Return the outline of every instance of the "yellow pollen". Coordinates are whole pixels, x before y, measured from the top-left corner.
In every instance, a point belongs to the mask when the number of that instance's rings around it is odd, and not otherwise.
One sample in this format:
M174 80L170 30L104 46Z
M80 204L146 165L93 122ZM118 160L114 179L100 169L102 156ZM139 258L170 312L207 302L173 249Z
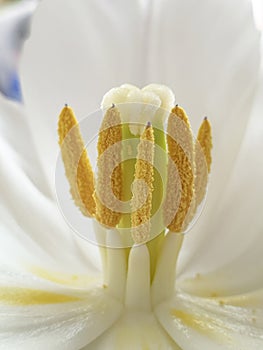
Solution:
M210 172L211 168L212 159L211 155L212 145L212 140L211 127L209 122L206 117L202 123L200 127L195 145L195 155L196 173L195 180L196 202L196 208L203 200L205 196L207 187L208 179L208 173Z
M154 133L152 125L147 125L140 138L137 150L137 157L135 167L135 172L133 186L133 195L131 203L132 211L131 217L132 235L134 242L138 244L144 242L150 238L150 221L152 205L152 198L154 175L154 169L153 165L154 157Z
M97 164L98 168L98 176L96 186L96 192L94 196L96 203L96 219L102 224L108 227L115 227L119 222L121 217L119 200L120 202L122 195L122 184L121 161L121 152L122 130L120 114L117 108L114 106L107 110L101 126L97 148L98 150L98 160Z
M93 216L95 213L95 202L93 197L94 187L94 177L91 165L88 156L80 131L79 126L73 111L69 106L65 106L61 112L58 125L59 144L61 148L62 158L64 163L66 175L68 179L73 200L85 216Z
M171 111L168 121L167 140L169 157L168 162L168 175L166 195L166 199L164 207L164 214L166 226L173 232L181 232L185 229L189 222L188 217L193 205L192 203L194 199L194 173L193 150L193 137L187 115L181 107L177 106Z
M192 143L192 133L189 133L190 130L191 132L191 127L189 119L185 111L181 106L177 105L171 110L171 113L181 120L182 120L183 124L179 124L181 125L181 130L179 131L183 134L179 135L175 135L177 136L177 138L181 136L180 141L184 144L186 141ZM186 139L186 134L189 137L187 138ZM184 131L187 133L182 133ZM190 136L190 141L189 139Z
M201 146L205 156L207 165L208 173L210 173L212 160L211 154L212 146L212 137L211 126L207 118L204 118L204 119L199 129L197 139L200 145Z

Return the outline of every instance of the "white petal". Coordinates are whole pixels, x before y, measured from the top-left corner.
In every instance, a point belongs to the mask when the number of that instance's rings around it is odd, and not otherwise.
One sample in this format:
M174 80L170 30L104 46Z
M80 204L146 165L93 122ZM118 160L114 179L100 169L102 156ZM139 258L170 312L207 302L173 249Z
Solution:
M82 350L114 350L118 349L133 350L149 349L153 350L157 349L162 350L180 350L180 349L162 328L151 313L134 312L136 313L132 313L126 314L111 328L95 341Z
M0 188L1 192L0 207L1 226L0 245L1 249L0 260L1 264L16 267L27 264L51 267L55 270L72 269L81 273L88 273L89 269L93 270L93 262L97 261L95 249L79 238L68 227L59 211L56 203L52 198L51 191L45 180L28 127L26 123L24 109L21 105L8 101L0 95L0 112L1 120L0 143ZM84 256L77 242L84 246L86 251ZM92 229L91 223L87 223L87 229Z
M0 94L0 106L1 128L0 132L1 152L1 159L2 163L1 168L5 168L10 162L12 166L14 163L20 167L23 172L36 187L46 196L50 196L50 190L47 185L46 179L43 175L43 171L40 165L40 161L35 150L35 147L29 127L27 123L27 119L24 107L20 104L9 101Z
M193 0L183 1L174 1L168 0L149 3L150 8L143 13L147 15L144 21L136 1L128 6L117 1L103 7L94 2L85 3L80 1L77 6L64 2L53 2L48 0L43 2L34 23L33 36L26 49L23 68L25 95L32 118L32 123L41 153L46 155L44 164L49 174L54 173L49 164L55 164L56 130L55 116L64 102L72 102L79 116L83 116L96 107L105 91L125 80L139 85L155 81L170 85L176 93L178 102L184 105L189 114L195 118L195 127L203 115L207 113L212 121L214 133L214 161L207 209L205 215L209 218L209 222L202 218L195 231L195 238L190 247L187 243L185 252L192 259L193 251L199 244L203 248L207 236L213 231L217 231L223 215L214 216L216 209L221 215L226 203L221 199L232 170L237 151L241 143L249 115L259 64L259 39L253 23L251 4L246 0L233 0L225 2L212 2L207 0L197 3ZM56 6L62 6L63 10L58 19ZM245 239L241 249L247 245ZM141 56L145 59L141 65ZM45 26L48 19L49 27ZM225 229L224 234L230 235Z
M176 93L178 102L184 105L190 116L195 118L194 127L198 124L200 119L207 113L211 118L214 131L214 163L206 216L212 218L227 183L238 148L241 142L248 117L259 64L259 45L258 34L254 27L251 5L247 0L233 0L225 2L212 2L207 0L197 3L193 0L183 1L158 1L150 3L144 19L136 1L127 5L118 1L100 7L99 3L79 1L76 6L64 1L60 3L47 0L40 5L39 11L35 18L32 37L27 46L22 67L26 102L32 118L32 124L41 154L45 154L45 167L51 175L50 164L55 164L56 134L56 116L65 100L73 105L79 117L84 116L97 107L104 92L126 80L139 85L153 81L169 84ZM206 233L207 220L203 220L197 231ZM62 10L58 19L57 14L61 5ZM210 224L210 230L218 229Z
M183 264L189 275L192 271L203 273L227 265L225 272L228 274L230 270L235 275L236 285L248 288L258 285L262 279L262 272L261 261L263 240L262 231L263 227L261 211L263 192L262 180L263 176L263 141L262 137L263 131L263 121L262 117L263 105L263 66L261 68L260 81L251 112L248 119L239 151L232 166L232 172L228 179L215 207L211 203L212 197L216 183L212 180L209 188L207 207L200 219L195 230L186 237L186 246L187 250ZM237 120L235 129L239 129L239 121ZM234 281L227 281L226 285L232 284ZM234 130L232 138L236 136ZM185 266L187 260L190 264Z
M56 1L49 0L41 2L33 22L32 36L26 47L22 66L23 88L26 105L31 115L31 124L38 142L37 146L44 160L45 171L49 173L50 179L53 174L50 165L54 165L56 161L57 138L56 133L57 115L66 101L75 109L77 117L81 119L98 108L104 93L113 87L134 80L141 85L143 69L140 64L142 57L142 18L137 1L125 3L121 0L97 2L80 0L76 2L61 0Z
M216 295L223 296L229 296L254 291L260 288L263 288L263 272L262 249L262 233L259 233L257 238L247 247L246 251L228 264L226 264L219 268L213 270L209 273L205 274L200 273L196 273L193 278L186 279L180 278L177 284L186 291L192 294L204 296Z
M253 8L254 15L256 24L258 28L258 29L263 30L263 4L261 0L252 0Z
M262 259L259 259L259 256L262 256L262 246L256 250L254 255L251 248L246 254L241 256L233 262L207 274L201 274L197 273L194 278L191 278L178 281L178 286L189 293L206 297L211 295L226 296L230 296L254 291L263 287L263 268Z
M154 1L152 12L149 16L150 21L148 51L148 79L167 84L176 94L176 101L184 106L194 121L194 126L198 125L202 117L207 114L215 121L214 128L222 131L224 122L228 121L228 129L235 119L238 105L249 101L245 100L255 85L259 64L259 36L254 26L251 5L247 0L233 0L226 2L204 0L197 3L193 0L182 1L164 0ZM231 130L224 130L229 134Z
M203 298L192 297L188 295L178 294L172 301L161 304L156 308L155 313L159 321L171 337L179 343L177 344L185 350L231 350L243 350L252 349L257 350L262 348L263 344L262 328L263 324L263 311L262 306L257 308L249 306L234 304L225 304L219 300L211 300ZM261 300L262 298L262 290L261 292Z
M236 156L239 150L250 115L250 109L259 69L259 35L254 25L252 11L250 2L234 0L225 2L219 1L207 1L197 2L193 0L183 1L155 1L153 8L153 16L148 54L149 62L148 79L169 84L176 94L176 101L184 107L188 113L195 129L200 122L203 116L207 114L213 126L213 159L212 170L206 208L203 215L186 240L184 252L190 262L199 244L203 248L209 247L206 252L217 262L219 253L225 257L230 257L230 253L224 253L218 246L225 244L226 237L232 235L234 229L229 230L229 226L235 222L237 226L241 215L231 216L224 210L226 202L221 199L232 189L228 185ZM237 208L238 204L230 197L227 205ZM215 258L215 249L210 249L211 240L219 252ZM244 189L242 198L245 201L248 192ZM204 254L198 251L197 260ZM239 179L244 178L244 167ZM207 258L206 267L212 268ZM212 234L221 231L216 238ZM247 243L245 238L242 247ZM219 228L225 223L223 230ZM231 243L228 248L232 249Z
M22 306L1 306L0 316L0 350L14 350L18 349L25 350L37 349L42 350L48 349L65 350L79 349L88 344L110 327L119 317L122 311L122 306L115 300L109 297L102 290L92 290L75 296L83 298L81 301L59 303L46 305Z

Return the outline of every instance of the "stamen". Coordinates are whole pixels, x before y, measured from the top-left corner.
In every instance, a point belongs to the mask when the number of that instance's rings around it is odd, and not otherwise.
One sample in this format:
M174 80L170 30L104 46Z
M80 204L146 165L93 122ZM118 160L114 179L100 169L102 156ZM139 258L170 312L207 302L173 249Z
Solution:
M108 109L105 115L101 126L97 148L98 150L98 176L96 186L96 193L94 196L96 203L96 218L99 222L108 227L115 227L119 222L121 217L121 213L117 211L120 207L119 199L121 201L122 191L121 156L121 151L122 131L120 114L118 110L115 106Z
M149 311L151 308L150 285L150 259L148 250L147 246L143 244L139 246L133 246L130 251L128 263L129 268L128 269L126 290L125 303L125 307L132 310Z
M132 211L131 217L132 233L133 240L137 244L144 242L150 238L150 221L152 205L152 198L154 174L153 159L154 161L154 132L151 123L148 123L140 138L140 141L137 150L137 157L135 167L135 172L133 186L133 195L131 203Z
M124 297L127 275L127 264L126 253L124 249L114 248L107 248L107 274L108 282L107 280L108 291L112 296L120 300ZM112 229L107 231L107 246L112 247L122 247L122 242L121 237L119 233L116 229Z
M155 305L166 299L170 298L174 292L176 275L176 269L178 257L183 243L184 235L182 234L176 234L170 231L165 237L161 248L159 253L158 258L156 269L152 285L152 300Z
M95 213L95 202L93 198L94 186L94 177L92 169L76 118L72 109L66 105L61 112L58 125L59 143L65 168L66 175L68 179L73 200L85 216L93 216Z
M195 155L196 173L195 180L196 202L196 208L203 200L206 192L208 180L208 174L211 170L212 156L211 158L212 141L211 126L207 118L204 119L199 129L197 140L195 144Z
M189 122L186 114L182 108L177 105L171 112L168 120L167 139L169 157L168 162L168 176L166 196L166 201L164 207L164 217L169 229L174 232L182 232L188 223L188 219L185 223L186 218L194 198L194 175L193 152L193 138ZM171 219L174 213L176 213L172 220Z

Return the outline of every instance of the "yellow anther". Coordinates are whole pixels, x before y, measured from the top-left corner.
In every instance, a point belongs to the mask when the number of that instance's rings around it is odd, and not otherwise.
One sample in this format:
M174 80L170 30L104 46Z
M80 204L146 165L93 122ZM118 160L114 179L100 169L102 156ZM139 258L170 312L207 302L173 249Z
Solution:
M204 153L206 160L208 173L210 173L212 160L211 154L212 146L212 135L211 126L207 118L205 117L199 129L197 139Z
M185 111L181 106L177 105L171 110L171 114L172 112L173 114L184 122L186 127L190 130L191 128L190 122L188 117Z
M152 198L154 175L154 169L153 165L154 157L154 133L153 128L149 123L140 137L140 141L137 150L137 157L135 167L135 171L133 187L133 195L131 203L132 211L131 217L132 235L134 242L138 244L144 242L150 238L150 231L151 227L150 223L152 204Z
M174 120L171 126L175 140L181 147L190 162L191 161L193 164L194 147L193 140L193 136L189 119L184 109L177 105L171 110L171 114L173 114L175 118L172 120ZM169 130L167 130L168 132L168 136L169 134Z
M58 126L59 144L61 148L62 158L64 163L66 175L70 185L70 192L75 203L84 215L89 216L93 216L95 213L95 202L93 197L94 187L94 177L92 169L84 143L82 138L77 120L72 109L66 105L60 113Z
M187 115L181 107L177 106L171 111L168 122L167 139L169 157L168 164L168 176L166 196L166 201L164 207L164 215L167 226L172 232L182 232L186 227L189 221L193 204L194 196L194 175L193 152L193 137Z
M98 176L96 186L96 192L95 196L96 206L96 219L102 224L108 227L115 227L119 222L121 217L120 208L120 201L122 197L122 184L121 161L121 152L122 130L120 114L117 108L114 106L107 110L100 129L99 138L97 147L98 151L98 160L97 164L98 168Z
M195 147L195 158L196 172L195 181L196 203L196 208L201 203L204 198L206 192L208 180L208 173L210 172L212 160L211 153L212 145L212 141L211 126L206 117L202 123L199 130Z

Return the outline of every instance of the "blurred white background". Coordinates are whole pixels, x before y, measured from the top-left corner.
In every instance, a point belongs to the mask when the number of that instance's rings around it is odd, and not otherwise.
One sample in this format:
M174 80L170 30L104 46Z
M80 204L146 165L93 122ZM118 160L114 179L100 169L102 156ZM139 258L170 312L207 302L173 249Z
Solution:
M0 91L7 97L20 101L22 100L18 72L18 65L24 40L28 37L30 28L30 19L34 11L39 0L22 0L18 1L4 0L0 0ZM263 0L251 0L253 4L254 15L257 28L262 31L263 29ZM149 0L141 0L142 5Z

